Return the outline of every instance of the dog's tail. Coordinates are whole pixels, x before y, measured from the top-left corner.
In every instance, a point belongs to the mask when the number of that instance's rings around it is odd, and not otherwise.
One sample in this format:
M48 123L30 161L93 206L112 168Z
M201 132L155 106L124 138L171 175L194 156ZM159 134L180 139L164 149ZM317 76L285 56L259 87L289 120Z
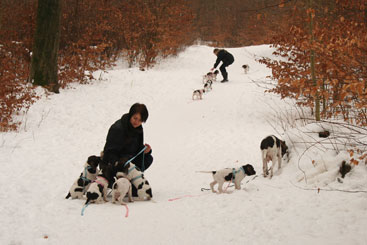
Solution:
M210 173L214 174L216 172L214 171L196 171L196 173Z
M114 190L117 183L117 179L118 178L114 177L115 181L112 186L112 190Z
M66 199L68 199L71 195L69 191L67 195L65 198Z

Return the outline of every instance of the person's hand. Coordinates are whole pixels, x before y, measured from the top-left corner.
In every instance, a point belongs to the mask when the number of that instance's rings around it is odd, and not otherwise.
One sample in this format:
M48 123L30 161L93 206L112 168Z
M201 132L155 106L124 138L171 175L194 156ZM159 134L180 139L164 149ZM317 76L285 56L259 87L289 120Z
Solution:
M146 148L144 152L145 154L151 151L151 146L149 144L145 144Z

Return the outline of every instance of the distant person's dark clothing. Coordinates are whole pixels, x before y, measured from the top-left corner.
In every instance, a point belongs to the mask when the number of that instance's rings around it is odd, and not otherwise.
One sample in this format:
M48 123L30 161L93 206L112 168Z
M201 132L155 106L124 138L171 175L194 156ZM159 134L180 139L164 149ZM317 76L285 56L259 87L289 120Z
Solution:
M214 65L214 69L218 66L221 61L222 61L222 64L219 69L223 77L222 83L228 81L228 74L226 70L226 67L230 65L234 62L234 58L232 54L227 51L223 49L221 49L216 53L217 57L216 61Z
M107 136L106 143L104 147L104 152L103 159L104 163L109 164L113 164L121 158L124 157L134 157L140 151L144 148L144 140L143 127L141 126L135 128L131 125L130 120L129 114L124 114L121 119L117 120L110 128ZM142 153L133 160L132 162L142 170L146 170L153 163L152 151L150 150L147 154ZM142 161L144 156L144 162Z

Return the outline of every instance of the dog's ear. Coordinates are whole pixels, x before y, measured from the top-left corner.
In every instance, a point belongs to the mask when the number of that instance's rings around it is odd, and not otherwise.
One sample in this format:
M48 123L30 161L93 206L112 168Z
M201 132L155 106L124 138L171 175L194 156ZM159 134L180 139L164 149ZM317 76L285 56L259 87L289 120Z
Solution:
M87 163L94 169L96 169L101 162L101 157L100 157L93 155L89 157L88 158Z
M150 188L146 190L146 193L152 198L153 197L151 188Z
M256 174L256 172L251 164L245 164L247 165L243 166L244 172L245 170L246 175L250 175L248 176Z

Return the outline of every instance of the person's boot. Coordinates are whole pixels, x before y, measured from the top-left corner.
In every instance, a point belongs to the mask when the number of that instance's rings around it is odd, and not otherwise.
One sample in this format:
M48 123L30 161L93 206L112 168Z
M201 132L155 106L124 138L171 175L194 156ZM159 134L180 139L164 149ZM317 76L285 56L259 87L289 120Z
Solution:
M228 76L223 76L223 80L220 82L223 83L228 82Z

